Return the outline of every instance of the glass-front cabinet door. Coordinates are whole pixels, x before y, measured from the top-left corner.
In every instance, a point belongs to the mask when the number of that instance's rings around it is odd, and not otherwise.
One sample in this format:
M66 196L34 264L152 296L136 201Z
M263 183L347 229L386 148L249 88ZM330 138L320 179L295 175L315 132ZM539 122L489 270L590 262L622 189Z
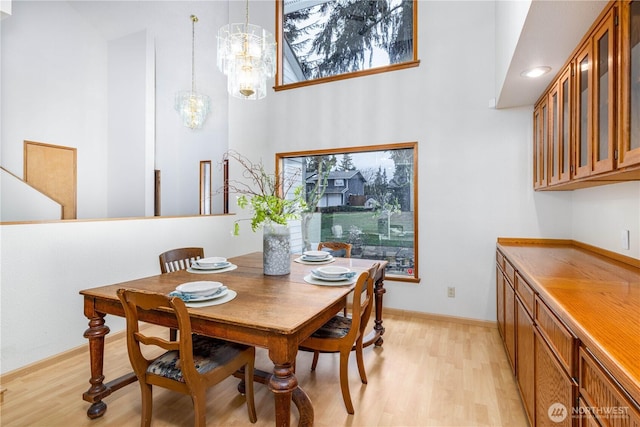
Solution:
M592 136L593 152L593 162L592 173L608 172L614 169L615 115L615 91L613 71L615 27L614 22L614 16L615 8L612 8L603 20L600 26L595 30L592 41L593 51L593 131Z
M572 143L571 139L572 135L572 126L571 101L573 92L572 85L573 66L571 63L563 73L560 79L560 100L561 104L560 119L560 138L559 147L561 151L560 168L560 182L565 182L570 180L573 167L571 152Z
M550 92L549 98L550 120L549 151L550 185L556 184L569 181L571 169L571 157L570 153L571 141L571 98L572 94L571 87L572 64L569 64L565 69L557 80Z
M589 176L591 169L591 153L592 115L591 111L592 103L592 93L591 89L592 85L591 43L587 43L578 54L575 61L576 73L575 118L576 116L575 130L574 151L575 157L573 178L579 178Z
M621 39L620 98L620 119L618 147L618 168L640 164L640 1L626 1L622 3L621 18Z
M546 187L548 183L548 171L547 167L548 161L548 133L549 112L547 98L545 98L535 107L534 114L534 134L533 147L534 169L533 174L534 188L538 189Z

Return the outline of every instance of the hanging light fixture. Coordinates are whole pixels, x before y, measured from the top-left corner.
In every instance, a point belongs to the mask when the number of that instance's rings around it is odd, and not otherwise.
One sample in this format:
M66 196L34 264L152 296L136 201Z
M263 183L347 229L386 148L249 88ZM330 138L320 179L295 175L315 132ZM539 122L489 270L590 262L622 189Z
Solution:
M243 99L260 99L266 96L267 79L275 76L275 65L276 45L273 35L269 32L257 25L249 24L249 8L247 0L245 23L236 23L223 26L218 33L218 42L217 61L218 67L228 78L227 88L230 95Z
M191 14L190 18L192 22L192 83L190 91L182 91L176 94L175 101L175 108L181 116L183 121L183 125L192 129L201 128L210 110L211 102L209 96L197 93L195 89L195 24L198 20L197 16Z

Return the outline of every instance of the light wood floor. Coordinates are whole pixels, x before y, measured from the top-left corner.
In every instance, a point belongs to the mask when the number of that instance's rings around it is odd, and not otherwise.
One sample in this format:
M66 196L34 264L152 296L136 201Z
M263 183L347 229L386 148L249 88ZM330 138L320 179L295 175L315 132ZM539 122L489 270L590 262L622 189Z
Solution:
M315 426L528 426L527 422L497 329L399 314L385 314L385 342L382 348L365 348L368 385L360 384L354 354L349 368L351 392L356 415L348 415L344 407L339 387L337 355L321 354L317 371L310 372L311 354L300 352L297 362L297 374L300 384L310 396L315 408ZM85 416L88 405L80 396L88 389L89 369L87 353L71 357L44 370L35 370L17 378L5 380L1 387L5 391L0 408L0 424L4 427L17 426L70 427L139 426L140 397L138 384L133 384L116 392L107 398L108 409L104 417L91 421ZM236 393L237 379L231 378L209 390L208 426L249 426L244 397ZM152 426L193 426L193 413L190 398L155 388ZM105 377L109 380L130 370L124 338L108 341L105 365ZM257 427L274 425L273 398L266 386L256 384ZM264 350L258 349L256 366L267 370L272 366ZM293 409L292 424L297 424L297 412Z

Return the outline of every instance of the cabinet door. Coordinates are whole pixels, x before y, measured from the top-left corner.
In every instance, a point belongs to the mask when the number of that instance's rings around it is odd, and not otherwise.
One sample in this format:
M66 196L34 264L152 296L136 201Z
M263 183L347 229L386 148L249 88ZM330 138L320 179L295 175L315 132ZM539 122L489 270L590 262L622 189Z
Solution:
M572 87L573 64L569 64L559 79L560 100L559 123L559 141L558 146L559 152L558 157L559 165L558 182L566 182L570 180L573 167L573 163L571 154L572 140L572 126L571 101L573 92Z
M546 187L548 183L548 172L547 168L548 160L548 133L549 111L547 98L540 102L534 111L534 142L533 147L534 151L533 155L534 161L534 188L537 189Z
M559 134L560 116L560 96L559 81L556 81L549 92L548 98L549 120L548 153L549 184L559 183L560 161L560 157L559 142L560 138Z
M640 163L640 1L627 1L622 2L620 47L621 51L620 82L620 95L619 100L620 120L618 146L618 167L624 167Z
M516 313L517 322L516 337L517 350L516 352L517 360L516 364L517 368L517 376L518 384L530 425L535 426L535 406L534 393L535 389L534 366L534 360L532 356L534 353L534 326L533 322L520 298L516 297L516 304L517 308Z
M576 81L575 108L575 121L574 130L575 134L574 145L574 178L587 177L590 173L591 169L592 113L592 66L591 43L587 42L576 57L574 64Z
M503 341L505 337L504 332L504 318L505 320L504 305L505 279L501 269L498 267L496 267L496 295L497 315L497 319L498 329Z
M536 409L535 414L536 426L563 426L568 427L572 426L572 411L576 388L576 384L566 373L541 335L536 328L535 333L535 403Z
M509 361L512 367L512 372L516 374L516 337L515 332L516 328L515 321L515 291L513 287L507 279L505 279L504 289L505 287L504 308L505 315L504 334L504 339Z
M600 173L614 170L615 115L614 117L615 95L614 76L613 69L615 29L614 24L614 13L617 8L612 8L605 17L594 33L592 41L593 51L593 86L592 90L593 112L593 125L592 142L593 164L592 173Z

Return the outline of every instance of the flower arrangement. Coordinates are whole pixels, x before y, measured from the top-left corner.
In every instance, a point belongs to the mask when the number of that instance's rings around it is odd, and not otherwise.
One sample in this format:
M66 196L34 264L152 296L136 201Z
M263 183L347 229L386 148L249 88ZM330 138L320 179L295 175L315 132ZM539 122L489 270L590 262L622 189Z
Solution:
M251 227L254 232L262 226L272 223L286 225L289 220L299 218L301 213L306 207L304 196L304 189L302 185L294 186L299 181L300 173L292 174L286 176L267 173L262 162L255 163L234 150L228 150L224 156L225 160L233 160L239 164L242 169L242 175L246 181L229 181L228 187L229 191L238 194L237 203L240 208L244 209L249 205L252 213ZM239 219L234 224L233 235L239 235L240 230Z

